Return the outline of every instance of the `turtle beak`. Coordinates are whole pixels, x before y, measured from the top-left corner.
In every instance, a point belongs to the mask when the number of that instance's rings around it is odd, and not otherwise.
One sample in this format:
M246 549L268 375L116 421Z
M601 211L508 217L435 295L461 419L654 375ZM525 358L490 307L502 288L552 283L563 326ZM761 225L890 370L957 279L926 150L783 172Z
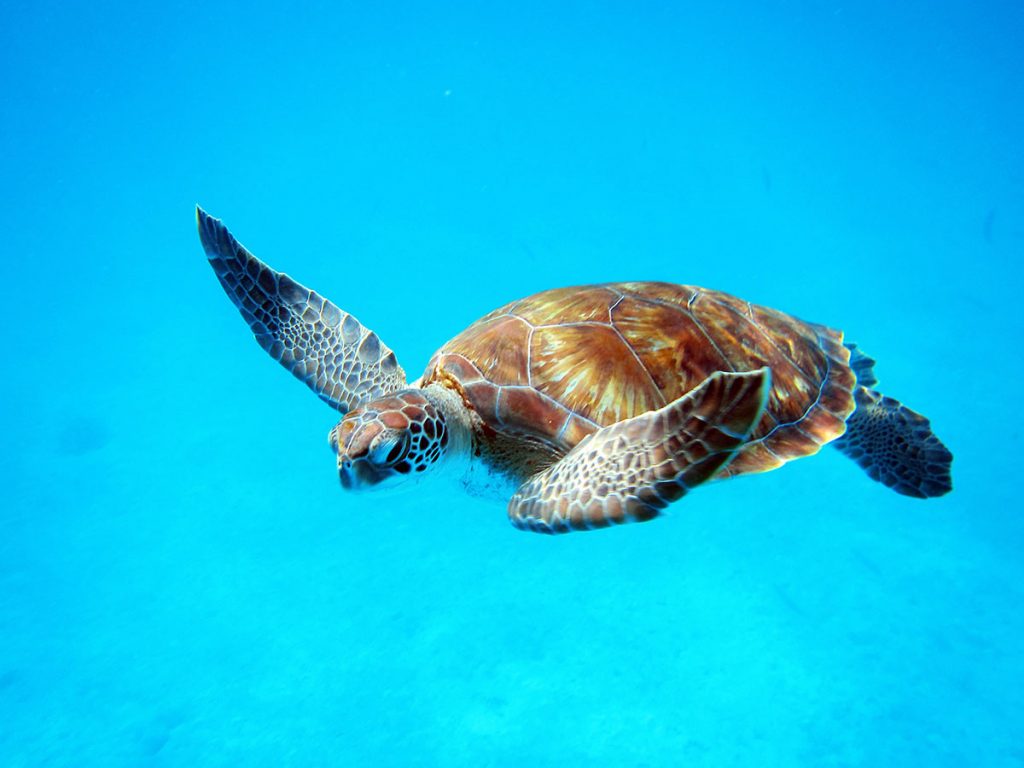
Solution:
M339 475L341 486L346 490L352 490L354 486L354 474L351 468L351 462L339 462Z
M338 466L340 483L345 490L351 490L355 491L371 489L382 481L384 477L370 462L364 459L339 459Z

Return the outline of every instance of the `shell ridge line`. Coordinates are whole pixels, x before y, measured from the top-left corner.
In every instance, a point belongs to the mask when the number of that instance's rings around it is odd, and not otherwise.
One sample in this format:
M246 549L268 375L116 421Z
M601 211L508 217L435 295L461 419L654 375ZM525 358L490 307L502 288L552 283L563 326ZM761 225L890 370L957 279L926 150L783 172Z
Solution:
M819 406L821 410L835 417L840 420L844 420L849 417L844 417L837 413L827 406L822 403Z
M730 359L722 351L707 331L697 316L689 308L703 292L697 289L689 301L686 309L674 303L632 293L628 295L639 301L675 310L691 320L723 361L727 365L731 367L729 372L737 372Z
M615 323L612 318L610 326L622 345L627 349L648 380L661 403L660 407L667 405L667 400L655 381L650 371L640 358L633 346L629 343ZM617 306L625 298L623 297L616 301L614 306ZM611 309L609 309L609 315L611 315Z
M685 312L693 321L697 327L720 356L729 368L731 372L738 372L738 370L732 361L722 350L705 327L702 321L695 313Z
M533 325L528 323L529 328L527 340L526 361L526 366L527 382L529 386L533 387L532 374L532 347L534 334L536 329Z
M750 444L758 443L762 443L770 437L777 431L785 427L794 426L804 421L808 418L808 414L818 405L823 395L824 389L829 380L833 365L831 356L825 353L826 366L826 370L819 385L817 395L815 399L805 410L798 419L788 422L780 422L766 434L760 438L750 441ZM821 342L820 333L816 332L820 346ZM821 445L816 439L811 438L811 442ZM803 430L798 427L797 428L801 433L807 436Z
M569 411L561 427L556 435L555 439L560 442L563 440L565 432L567 431L570 422L574 415L574 411Z
M794 427L812 442L819 445L819 441L805 432L797 425L806 420L811 412L820 401L832 370L832 357L824 351L823 342L820 331L815 330L815 336L826 363L826 370L819 383L816 397L798 418L788 422L780 422L773 414L769 414L777 424L763 436L749 442L752 443L761 443L770 437L778 430L787 427ZM713 297L712 301L735 316L754 326L768 340L769 344L807 380L814 380L788 354L781 350L764 328L754 320L749 319L729 305ZM751 303L746 302L749 311Z
M753 443L761 442L782 427L794 426L805 420L810 412L821 399L825 383L831 370L831 358L821 347L821 334L815 330L815 334L827 365L825 375L819 385L817 395L814 402L794 421L782 423L773 413L765 412L777 424L761 438L749 442ZM785 361L791 364L801 375L806 381L814 379L784 351L779 347L766 329L752 317L746 317L729 305L711 296L711 300L727 311L754 326ZM752 304L748 300L746 303L748 314L752 312ZM800 432L817 444L816 440L797 427Z
M498 385L482 376L483 380L497 388L498 394L495 399L495 418L503 427L507 426L503 420L498 417L498 409L503 394L507 391L528 391L533 393L544 401L558 410L566 413L568 418L575 416L600 430L601 425L563 404L558 400L528 384Z
M531 385L508 385L505 389L530 390L534 392L545 401L560 410L565 412L570 416L574 415L595 427L600 429L601 425L587 417L570 408L551 396L537 389Z
M500 406L503 395L504 386L496 385L491 382L496 387L497 391L494 403L494 417L496 423L503 427L505 426L504 420L500 416Z
M768 341L770 345L806 379L814 379L803 368L775 343L775 341L767 330L752 317L748 317L737 311L729 305L716 299L713 299L717 304L737 317L743 320L757 329ZM821 340L820 335L816 330L815 332L819 342L819 349ZM751 302L746 302L749 314L751 306ZM823 355L827 358L828 356L822 348Z
M565 321L561 322L540 324L535 328L542 329L572 328L577 327L607 327L608 325L605 321L591 320L589 321Z
M614 326L613 314L615 310L625 299L625 295L619 293L614 303L609 306L608 311L608 322Z

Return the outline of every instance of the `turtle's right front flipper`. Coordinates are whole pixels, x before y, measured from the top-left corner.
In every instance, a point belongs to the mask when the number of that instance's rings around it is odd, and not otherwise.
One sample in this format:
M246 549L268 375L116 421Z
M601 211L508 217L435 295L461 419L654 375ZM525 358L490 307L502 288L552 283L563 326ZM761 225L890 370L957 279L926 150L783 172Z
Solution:
M771 381L769 368L746 373L718 372L708 377L700 386L660 409L604 427L585 438L556 463L526 481L512 497L508 509L510 520L517 527L542 533L559 533L654 519L661 509L712 477L727 464L745 442L763 414Z
M222 223L197 207L197 222L199 235L210 262L222 286L252 330L258 343L274 358L317 393L324 400L344 414L358 403L404 388L407 382L394 354L374 333L326 299L266 265L240 245Z

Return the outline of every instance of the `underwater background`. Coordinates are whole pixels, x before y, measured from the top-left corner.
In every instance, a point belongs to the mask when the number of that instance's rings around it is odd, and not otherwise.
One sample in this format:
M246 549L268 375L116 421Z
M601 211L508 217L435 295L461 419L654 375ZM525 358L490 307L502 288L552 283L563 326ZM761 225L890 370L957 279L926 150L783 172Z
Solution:
M1024 504L1020 503L1024 220L1024 8L1014 2L460 3L70 3L7 1L0 8L0 216L5 341L0 386L0 766L1024 766ZM413 378L444 340L502 303L549 287L634 278L700 284L839 328L877 360L882 390L925 414L955 455L953 494L923 502L890 492L833 449L770 473L700 488L655 522L553 538L519 532L507 523L504 506L426 486L408 494L344 495L325 439L336 415L260 350L216 281L195 235L194 204L222 219L252 252L332 299L380 334Z

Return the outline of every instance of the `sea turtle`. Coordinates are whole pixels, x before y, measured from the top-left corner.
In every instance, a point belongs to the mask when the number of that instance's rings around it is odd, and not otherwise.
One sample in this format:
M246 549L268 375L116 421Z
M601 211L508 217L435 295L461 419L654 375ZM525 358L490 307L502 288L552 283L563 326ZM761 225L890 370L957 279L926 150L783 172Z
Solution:
M265 350L344 416L328 435L343 488L352 490L394 486L427 475L448 474L473 493L509 493L508 515L514 526L547 534L589 529L632 521L646 521L704 481L770 470L831 443L862 466L872 478L908 496L933 497L951 491L951 454L931 432L928 419L874 390L873 362L837 331L709 289L654 282L623 282L550 290L507 304L474 323L436 351L421 378L409 383L393 352L350 314L251 255L218 220L197 208L198 231L212 268Z

